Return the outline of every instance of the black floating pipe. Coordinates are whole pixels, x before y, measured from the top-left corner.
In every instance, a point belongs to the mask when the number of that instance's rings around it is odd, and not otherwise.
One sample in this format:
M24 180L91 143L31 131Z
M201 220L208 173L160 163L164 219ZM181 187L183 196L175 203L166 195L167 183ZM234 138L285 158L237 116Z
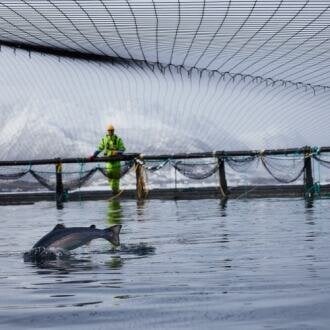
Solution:
M318 150L318 152L330 152L330 147L320 147Z
M107 157L97 157L92 159L86 158L62 158L60 163L93 163L113 161L115 160L126 161L133 160L137 158L145 160L156 160L179 159L209 158L217 157L224 158L228 157L243 156L274 155L290 155L305 154L306 146L301 148L277 149L255 150L229 151L217 151L211 152L189 153L168 154L150 155L145 155L137 153L126 153L122 155ZM54 164L58 163L58 158L51 159L26 160L4 161L0 161L0 166L14 166L25 165L29 166L36 165ZM317 152L330 152L330 147L320 147Z
M183 159L202 158L206 158L219 157L223 158L227 157L244 156L257 156L261 154L264 155L281 155L300 154L304 154L304 148L291 148L287 149L272 149L260 150L226 151L203 152L201 153L187 153L171 154L149 155L142 155L141 157L146 160L156 160L177 159Z
M132 160L139 156L138 152L131 154L125 154L116 156L106 157L97 157L92 159L86 158L64 158L60 159L61 164L68 163L88 163L107 162L117 160L123 161L127 161ZM59 158L54 158L52 159L48 159L28 160L6 161L0 161L0 166L9 166L30 165L38 165L55 164L55 165L59 162Z

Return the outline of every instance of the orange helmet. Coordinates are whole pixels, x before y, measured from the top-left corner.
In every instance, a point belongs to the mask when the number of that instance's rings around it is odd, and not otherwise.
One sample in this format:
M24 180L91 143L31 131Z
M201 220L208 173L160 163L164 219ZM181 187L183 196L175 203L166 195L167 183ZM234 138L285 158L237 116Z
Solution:
M107 125L107 131L114 131L114 126L112 124L108 124L110 125Z

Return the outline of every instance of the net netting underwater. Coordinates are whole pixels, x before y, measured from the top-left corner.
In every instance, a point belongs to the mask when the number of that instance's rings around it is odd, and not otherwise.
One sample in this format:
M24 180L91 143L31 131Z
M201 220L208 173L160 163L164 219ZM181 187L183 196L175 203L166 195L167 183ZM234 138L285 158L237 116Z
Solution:
M329 68L329 5L323 1L294 0L280 1L191 1L187 0L117 1L96 0L92 1L39 1L33 2L13 0L0 2L0 65L1 69L0 84L2 92L0 96L0 160L8 160L65 157L87 157L95 150L109 122L115 125L117 134L124 139L127 151L149 154L210 151L215 150L256 150L326 145L328 140L330 93ZM229 182L271 182L287 183L300 181L304 163L298 156L291 159L272 159L268 157L225 158ZM153 177L161 184L175 180L190 183L196 180L211 182L218 173L217 160L205 161L170 160L156 171L155 162L145 166L150 183ZM48 189L54 189L54 167L45 170L33 167L24 174L27 169L1 169L0 182L27 179L39 182ZM92 166L81 171L76 165L71 173L62 174L67 189L94 183L101 170ZM319 154L320 159L313 158L324 170L323 180L327 181L326 162ZM122 178L129 184L135 180L130 174Z
M228 183L233 186L266 185L295 184L303 184L305 165L305 155L301 154L286 156L266 156L261 153L256 156L240 157L225 157L221 158L224 162L226 169ZM219 158L189 159L169 159L163 160L151 160L139 161L144 172L147 188L173 188L211 186L219 186ZM122 163L119 177L110 175L103 164L82 163L78 164L65 164L62 173L63 189L69 191L92 186L93 188L108 187L107 178L121 178L123 188L135 189L136 179L136 164L133 159ZM56 190L56 170L54 165L31 165L29 166L16 166L0 167L1 192L9 191ZM313 176L317 183L329 183L330 156L326 154L313 153L311 156L313 161Z

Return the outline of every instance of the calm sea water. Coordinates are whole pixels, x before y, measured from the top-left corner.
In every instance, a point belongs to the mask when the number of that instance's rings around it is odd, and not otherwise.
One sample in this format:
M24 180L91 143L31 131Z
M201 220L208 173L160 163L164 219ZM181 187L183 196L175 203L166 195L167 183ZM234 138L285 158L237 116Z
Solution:
M136 201L113 201L69 202L63 210L56 210L54 203L42 202L32 205L0 206L1 231L0 236L0 329L112 329L330 329L330 219L329 210L330 200L317 200L312 208L307 208L303 200L291 199L229 200L226 206L220 205L219 201L213 199L196 201L165 201L151 200L139 205ZM70 258L37 264L23 261L23 253L29 250L38 239L53 228L58 222L70 226L87 226L94 224L101 229L118 222L123 225L120 248L114 251L106 240L97 240L72 252Z

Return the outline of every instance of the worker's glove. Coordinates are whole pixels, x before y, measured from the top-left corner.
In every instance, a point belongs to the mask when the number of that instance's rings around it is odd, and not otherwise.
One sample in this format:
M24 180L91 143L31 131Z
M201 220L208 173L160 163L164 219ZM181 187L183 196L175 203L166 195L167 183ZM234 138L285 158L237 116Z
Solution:
M89 156L88 159L89 160L94 160L100 152L101 151L96 150L93 155Z

